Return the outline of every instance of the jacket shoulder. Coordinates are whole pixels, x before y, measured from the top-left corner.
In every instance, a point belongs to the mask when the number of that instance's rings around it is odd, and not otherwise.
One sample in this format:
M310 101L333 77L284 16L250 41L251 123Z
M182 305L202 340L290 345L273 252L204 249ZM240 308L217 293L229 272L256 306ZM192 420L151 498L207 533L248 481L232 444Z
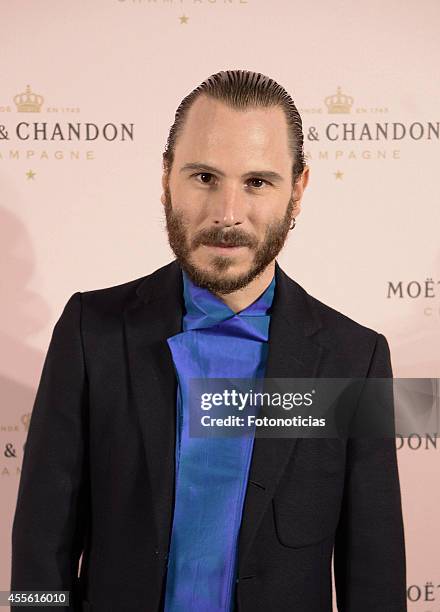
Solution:
M309 293L304 287L291 277L277 265L276 268L279 280L284 288L283 294L288 297L289 308L298 309L300 314L305 313L308 321L312 321L311 328L312 332L318 330L322 334L338 339L349 336L376 339L378 334L377 331L358 322L328 304L325 303ZM292 311L289 315L294 319L296 313Z
M388 376L391 366L389 365L390 353L386 337L380 332L356 321L314 297L307 294L310 306L319 316L322 326L318 333L320 342L329 349L331 354L338 356L338 362L350 364L350 376L365 376L371 369L374 355L379 355L384 364L383 368L376 369L379 377L385 372L384 376Z
M175 267L174 261L146 275L112 286L80 292L83 305L89 310L96 311L102 314L107 313L120 313L127 306L134 302L140 297L145 297L155 284L163 282L170 276L170 273Z
M119 284L106 287L93 289L80 292L82 299L86 301L89 304L99 304L122 303L131 297L135 297L137 289L144 280L148 278L151 274L143 276Z
M377 331L356 321L345 314L319 300L315 297L306 292L308 302L311 308L318 316L322 322L324 327L331 330L335 333L352 334L358 337L376 337L378 333Z

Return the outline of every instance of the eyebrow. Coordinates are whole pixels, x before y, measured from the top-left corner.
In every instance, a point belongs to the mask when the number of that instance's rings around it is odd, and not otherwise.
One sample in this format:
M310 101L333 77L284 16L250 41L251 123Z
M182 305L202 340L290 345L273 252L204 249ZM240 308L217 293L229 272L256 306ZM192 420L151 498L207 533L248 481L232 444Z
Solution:
M179 172L191 171L206 172L215 173L221 176L224 176L224 173L214 167L204 163L198 162L188 163L181 167ZM257 170L248 172L242 176L243 179L247 178L256 177L260 177L268 180L274 182L281 182L285 179L278 173L273 171L265 170Z

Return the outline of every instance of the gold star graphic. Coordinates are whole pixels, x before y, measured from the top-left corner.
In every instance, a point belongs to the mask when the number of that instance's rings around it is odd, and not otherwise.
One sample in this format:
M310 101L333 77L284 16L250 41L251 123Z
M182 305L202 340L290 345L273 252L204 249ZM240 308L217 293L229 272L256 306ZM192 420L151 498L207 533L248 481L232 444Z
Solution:
M334 175L337 181L338 180L342 180L343 178L343 174L342 172L338 170L338 171L334 173Z
M32 179L33 180L36 174L36 173L31 170L29 170L26 174L26 175L29 181L29 179Z
M186 24L188 23L188 19L189 19L186 15L182 15L180 18L180 23L182 24Z

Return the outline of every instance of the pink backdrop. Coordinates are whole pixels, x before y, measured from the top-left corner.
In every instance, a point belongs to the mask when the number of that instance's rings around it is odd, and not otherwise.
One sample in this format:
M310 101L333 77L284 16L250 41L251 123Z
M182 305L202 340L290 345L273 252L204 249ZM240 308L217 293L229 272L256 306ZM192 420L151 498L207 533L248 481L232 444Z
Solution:
M264 72L277 80L291 92L303 117L311 179L296 228L279 259L281 266L313 295L360 322L385 334L390 343L395 377L440 377L439 183L438 178L440 106L438 81L440 4L435 0L371 0L367 3L283 0L97 0L93 2L1 0L2 28L1 42L0 139L1 342L0 495L2 512L0 590L9 589L10 532L28 420L53 326L71 293L118 284L149 273L170 260L160 201L161 155L174 112L182 97L207 76L222 69L241 68ZM407 540L409 611L440 611L439 490L440 441L425 448L425 440L406 442L398 452ZM79 137L68 130L69 122L79 126Z

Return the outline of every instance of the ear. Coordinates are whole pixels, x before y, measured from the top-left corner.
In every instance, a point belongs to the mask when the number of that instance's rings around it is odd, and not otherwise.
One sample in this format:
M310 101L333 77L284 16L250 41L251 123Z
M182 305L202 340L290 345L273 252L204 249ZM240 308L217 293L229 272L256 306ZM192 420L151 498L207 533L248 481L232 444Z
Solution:
M295 203L293 211L293 217L297 217L301 211L301 204L304 191L307 186L309 179L310 169L306 165L301 175L296 182L292 191L292 196Z
M165 196L165 192L167 187L168 179L169 178L168 175L167 171L164 170L162 176L162 187L163 191L160 198L163 206L164 205L165 206L166 199Z

